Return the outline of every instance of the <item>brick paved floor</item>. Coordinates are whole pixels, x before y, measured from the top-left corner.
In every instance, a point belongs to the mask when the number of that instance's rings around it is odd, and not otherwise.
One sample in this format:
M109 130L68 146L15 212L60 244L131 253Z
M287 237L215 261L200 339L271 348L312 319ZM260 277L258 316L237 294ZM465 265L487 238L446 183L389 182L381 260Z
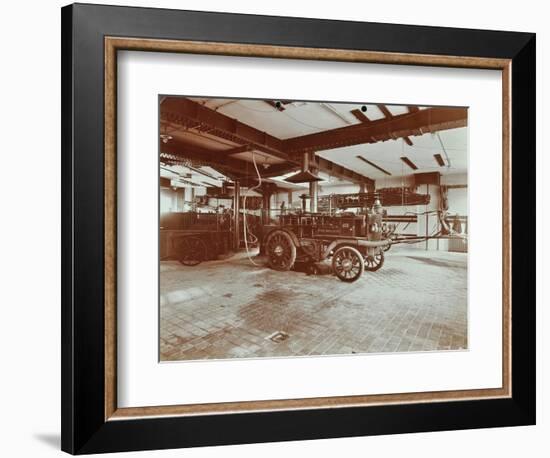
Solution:
M400 250L395 247L387 253L384 266L377 272L366 272L361 279L351 284L340 282L333 274L310 276L300 272L277 272L265 267L254 267L242 252L227 260L206 262L196 267L185 267L176 262L161 262L160 356L162 361L201 359L248 358L385 352L455 350L467 348L467 256L459 253L428 252L417 249ZM268 338L279 331L289 336L279 343Z

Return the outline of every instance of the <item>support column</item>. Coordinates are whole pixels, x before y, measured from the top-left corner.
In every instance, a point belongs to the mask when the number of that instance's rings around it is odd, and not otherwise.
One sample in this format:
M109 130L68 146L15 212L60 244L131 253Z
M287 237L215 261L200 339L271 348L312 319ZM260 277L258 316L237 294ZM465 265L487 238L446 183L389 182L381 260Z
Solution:
M287 198L288 202L287 209L288 207L289 211L292 206L293 193L292 191L288 191L288 193Z
M363 182L359 184L359 193L365 193L366 191L366 184Z
M310 212L315 213L317 212L318 189L318 182L314 181L309 183L309 192L310 200L309 198L310 208Z
M270 211L271 193L264 189L263 194L263 224L265 225L269 224L270 220Z
M192 186L190 189L191 193L190 194L191 207L192 211L196 211L197 210L197 206L195 202L195 190Z
M310 212L315 213L317 212L318 196L318 190L319 186L317 181L309 182L310 209ZM310 158L310 168L311 172L316 174L318 171L316 167L315 154L313 151Z
M176 210L179 212L184 212L185 210L185 188L179 188L177 191L177 205Z
M234 249L238 250L240 246L240 235L241 231L240 224L240 182L235 180L234 185L234 200L233 204L234 214Z

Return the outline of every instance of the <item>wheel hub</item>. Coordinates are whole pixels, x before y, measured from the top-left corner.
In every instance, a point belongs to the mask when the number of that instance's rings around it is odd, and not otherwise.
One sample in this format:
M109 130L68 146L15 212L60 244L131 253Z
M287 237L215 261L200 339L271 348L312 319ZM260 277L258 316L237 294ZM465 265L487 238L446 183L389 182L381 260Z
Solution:
M346 259L342 261L342 266L345 271L347 271L351 270L352 264L351 260L347 259Z
M281 245L277 245L274 249L273 251L276 256L281 256L283 254L284 250L282 246Z

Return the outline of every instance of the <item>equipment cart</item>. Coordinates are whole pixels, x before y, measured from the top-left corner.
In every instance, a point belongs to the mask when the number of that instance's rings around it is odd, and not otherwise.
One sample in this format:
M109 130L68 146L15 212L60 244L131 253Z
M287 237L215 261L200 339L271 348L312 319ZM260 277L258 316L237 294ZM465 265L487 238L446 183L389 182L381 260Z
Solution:
M213 213L184 212L186 213L173 213L161 220L160 241L160 248L161 260L170 259L176 259L182 264L188 266L195 266L206 260L213 260L227 253L231 247L231 218L229 214Z

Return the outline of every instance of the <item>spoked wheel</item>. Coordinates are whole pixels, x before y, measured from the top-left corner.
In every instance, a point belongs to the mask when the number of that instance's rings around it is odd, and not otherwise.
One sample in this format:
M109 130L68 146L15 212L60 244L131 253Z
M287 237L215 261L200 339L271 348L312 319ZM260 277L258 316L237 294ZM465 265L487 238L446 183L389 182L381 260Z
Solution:
M364 261L365 263L365 270L373 272L378 270L382 267L384 260L384 253L385 252L381 251L379 253L372 255L367 254Z
M196 266L206 259L207 249L204 241L197 237L184 237L178 243L178 259L181 264L188 266Z
M280 271L287 271L291 269L295 262L296 258L296 248L289 234L280 230L274 230L268 237L266 243L266 253L268 257L268 263L271 268Z
M335 251L332 261L333 272L341 281L348 282L354 282L363 274L365 266L364 265L363 257L359 251L352 247L341 247Z

